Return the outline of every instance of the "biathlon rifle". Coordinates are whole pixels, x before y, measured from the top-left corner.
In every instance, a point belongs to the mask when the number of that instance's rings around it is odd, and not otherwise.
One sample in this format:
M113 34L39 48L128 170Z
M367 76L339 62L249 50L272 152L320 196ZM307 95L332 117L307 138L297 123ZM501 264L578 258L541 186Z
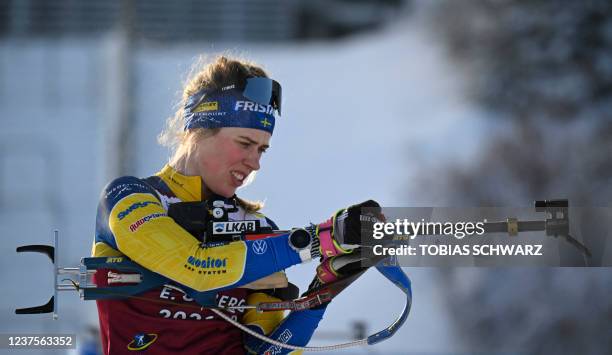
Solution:
M380 258L365 260L364 267L354 274L341 278L334 282L322 285L300 298L278 302L265 302L249 305L218 307L215 300L216 291L189 294L198 304L197 308L208 308L222 318L250 334L271 344L295 350L326 351L361 345L371 345L390 338L406 321L412 305L412 296L411 283L400 267ZM404 293L406 300L402 313L390 326L363 339L341 344L318 347L301 347L279 342L255 332L230 318L221 310L244 309L255 309L260 312L286 310L300 311L326 304L362 275L371 266L375 266L379 272L398 287ZM58 231L54 231L54 245L29 245L18 247L16 252L36 252L46 254L53 262L54 292L47 304L34 307L17 309L16 314L52 313L54 319L58 319L57 304L58 291L78 291L82 300L136 298L142 292L171 283L168 278L144 268L125 257L82 257L79 267L60 267L57 258L59 243ZM519 221L515 218L509 218L505 221L483 223L485 233L506 233L511 236L524 232L543 231L549 236L562 237L581 251L586 258L591 256L589 249L569 234L568 200L544 200L535 202L536 212L543 212L546 216L544 220ZM211 204L178 203L171 205L168 214L187 230L207 243L207 238L213 235L213 223L228 219L226 214L232 210L215 201ZM224 236L225 241L254 240L284 236L293 233L304 233L304 229L282 230L266 229L248 233L242 232ZM113 270L108 280L117 286L98 287L93 281L93 276L97 270ZM202 216L200 208L211 212L212 220L205 223L192 216ZM165 303L170 301L159 301Z

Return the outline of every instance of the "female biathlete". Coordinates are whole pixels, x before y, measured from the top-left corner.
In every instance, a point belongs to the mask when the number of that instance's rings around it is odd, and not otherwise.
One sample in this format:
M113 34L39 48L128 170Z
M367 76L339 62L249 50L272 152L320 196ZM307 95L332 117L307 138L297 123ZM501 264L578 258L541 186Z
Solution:
M267 277L273 285L276 276L288 267L314 259L323 261L310 288L335 279L344 270L333 270L330 258L348 254L361 243L359 225L361 207L377 205L373 200L341 210L324 223L306 227L308 238L297 242L288 235L255 241L243 240L230 242L204 243L185 229L168 215L169 206L179 202L206 201L214 196L238 207L229 214L229 221L257 220L261 227L277 228L273 222L258 211L262 205L238 198L235 193L260 167L260 158L269 146L277 114L281 114L281 87L259 67L246 61L220 56L203 67L186 85L183 92L181 107L170 120L160 140L173 148L174 152L169 162L156 174L148 178L120 177L109 183L103 190L98 208L93 256L125 256L144 267L168 278L172 282L134 297L120 300L97 300L103 349L105 354L132 354L143 350L148 354L205 354L286 353L290 352L245 334L207 309L198 307L191 296L197 292L217 291L216 302L222 308L282 299L282 293L277 289L260 289ZM256 331L286 343L303 346L308 343L326 309L324 305L313 309L290 313L284 319L282 311L258 313L254 310L232 309L227 315ZM110 284L121 281L121 276L109 271L95 274L98 284Z

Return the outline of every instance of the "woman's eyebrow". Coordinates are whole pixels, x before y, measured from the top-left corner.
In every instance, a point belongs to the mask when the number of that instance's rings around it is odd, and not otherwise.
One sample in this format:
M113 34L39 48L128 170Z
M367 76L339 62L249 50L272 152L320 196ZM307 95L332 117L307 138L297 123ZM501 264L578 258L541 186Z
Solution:
M259 144L258 142L246 136L240 136L237 138L241 138L247 140L249 143L257 145ZM266 148L266 149L270 147L269 145L265 144L261 146L263 147L261 148Z

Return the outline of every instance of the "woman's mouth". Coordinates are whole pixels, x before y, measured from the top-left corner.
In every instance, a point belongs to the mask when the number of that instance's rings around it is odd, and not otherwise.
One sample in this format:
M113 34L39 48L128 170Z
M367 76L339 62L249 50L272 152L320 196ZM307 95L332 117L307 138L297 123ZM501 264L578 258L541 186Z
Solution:
M235 171L231 171L230 174L232 176L232 180L235 186L241 186L243 183L246 176L245 174Z

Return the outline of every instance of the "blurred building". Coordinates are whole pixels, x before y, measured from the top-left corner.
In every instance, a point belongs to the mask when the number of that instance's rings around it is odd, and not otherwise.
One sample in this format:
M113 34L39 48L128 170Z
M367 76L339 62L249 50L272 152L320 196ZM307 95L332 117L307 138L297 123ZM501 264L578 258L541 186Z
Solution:
M85 2L69 0L50 1L40 0L3 0L0 4L0 36L55 38L68 36L85 37L95 36L125 26L130 29L136 40L159 43L205 41L261 41L265 42L340 37L381 26L396 15L398 9L405 5L405 0L361 0L357 1L337 0L328 1L284 0L208 0L204 1L188 0L170 2L162 0L115 0L99 2Z

